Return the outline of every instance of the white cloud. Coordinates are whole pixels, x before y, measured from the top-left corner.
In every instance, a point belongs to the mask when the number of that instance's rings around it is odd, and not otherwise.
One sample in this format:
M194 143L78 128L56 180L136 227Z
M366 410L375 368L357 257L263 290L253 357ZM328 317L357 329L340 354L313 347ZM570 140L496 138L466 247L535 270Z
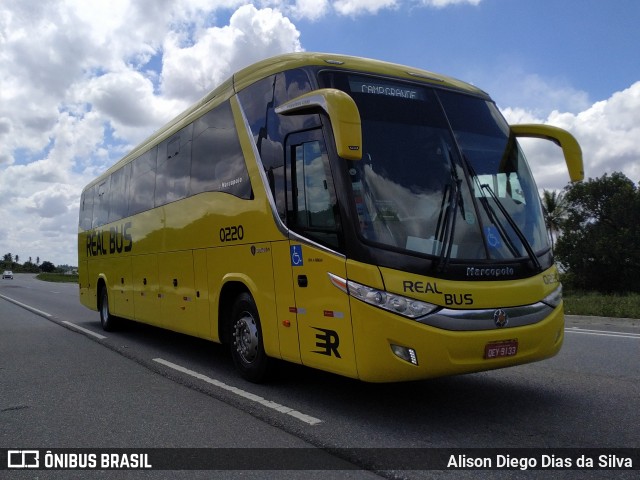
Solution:
M569 81L561 77L553 78L544 77L538 74L527 72L522 68L514 64L505 66L504 61L499 61L491 72L471 73L468 78L474 78L474 83L489 92L501 107L513 107L517 105L520 109L525 109L538 116L546 116L553 110L572 112L580 112L590 107L591 102L587 93L572 86Z
M137 143L188 106L188 102L181 99L174 99L154 93L153 81L142 73L130 68L124 68L119 71L112 72L92 78L72 89L70 95L78 104L82 104L108 122L113 130L113 137L126 142L131 146Z
M577 113L553 111L544 118L526 110L507 108L502 111L510 123L545 123L566 129L576 137L582 148L586 179L600 177L605 173L620 171L636 183L640 181L640 145L637 141L640 136L640 82L636 82L627 89L615 93L606 100L597 102ZM549 189L561 189L569 180L559 149L543 141L527 141L523 143L539 187Z
M28 213L33 213L39 217L44 218L53 218L66 213L69 209L69 204L72 203L76 192L67 186L62 190L59 185L51 184L43 190L35 192L28 197L23 197L18 199L16 206Z
M171 98L177 98L192 102L198 99L236 71L257 61L283 52L300 51L299 33L293 23L278 11L268 8L258 10L252 5L241 6L231 17L229 25L222 27L211 27L195 34L193 45L183 46L184 37L179 33L172 32L165 40L161 86L163 94Z
M342 15L347 15L354 16L362 14L374 14L384 9L393 9L398 8L404 5L408 6L412 6L415 2L399 0L337 0L332 3L335 11ZM439 9L458 4L464 4L477 5L483 0L420 0L418 4L428 7L438 8ZM311 6L310 0L306 2Z
M258 9L242 0L144 0L133 2L125 0L94 1L66 0L43 2L32 0L8 0L0 6L0 142L3 148L0 154L0 217L4 226L11 226L1 238L0 251L61 263L76 264L77 213L80 191L87 182L108 167L134 145L238 69L265 57L301 49L298 30L280 11L269 8ZM237 8L226 25L215 27L217 13ZM310 4L300 1L299 8L306 8Z
M430 6L438 8L444 8L452 5L463 4L477 5L483 0L421 0L422 5Z
M604 172L621 171L635 182L640 181L640 144L638 140L640 136L640 82L636 82L628 88L612 95L609 99L596 103L586 110L577 114L552 112L548 118L548 122L573 132L581 144L586 158L586 176L591 177L601 176Z
M284 10L292 15L296 19L306 18L312 21L316 21L326 15L330 10L329 0L296 0L293 4L286 8Z
M383 9L396 8L399 4L398 0L338 0L333 3L334 8L339 14L346 15L355 15L364 13L373 14L377 13L379 10Z
M318 21L323 17L342 15L355 16L402 8L441 8L456 5L478 5L480 0L264 0L248 3L244 0L56 0L3 0L0 4L0 194L0 218L4 227L0 232L0 256L7 252L59 263L76 264L76 230L79 195L83 186L124 154L131 147L235 71L255 61L280 53L302 50L299 31L289 18ZM496 98L510 121L550 123L570 130L583 146L587 176L595 177L618 169L635 181L640 180L640 147L634 140L640 136L640 82L597 103L562 79L547 79L518 71L501 71L504 79L478 83L501 95ZM545 146L535 146L529 157L541 188L562 188L569 179L561 159L545 156L550 144L542 142Z

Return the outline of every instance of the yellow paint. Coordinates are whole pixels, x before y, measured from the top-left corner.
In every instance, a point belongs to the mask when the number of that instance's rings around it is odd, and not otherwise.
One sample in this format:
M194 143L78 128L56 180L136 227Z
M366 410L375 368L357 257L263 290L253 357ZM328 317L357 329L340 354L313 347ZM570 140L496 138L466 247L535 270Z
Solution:
M98 286L104 284L108 290L111 311L115 315L220 342L221 311L231 300L225 296L243 289L253 296L260 314L265 352L270 356L351 377L373 382L409 380L490 369L538 360L554 355L562 345L563 331L562 305L542 322L522 327L484 331L447 331L422 324L366 304L348 295L331 282L328 273L366 285L448 308L447 299L461 299L461 309L483 309L532 304L549 295L558 285L556 268L527 279L457 282L411 274L354 261L283 230L276 222L270 206L270 195L264 183L252 133L247 130L235 91L288 67L327 66L326 58L344 62L345 67L418 81L417 77L394 65L348 57L298 54L265 61L243 70L148 139L90 185L96 185L151 146L168 137L230 98L236 128L254 196L248 201L223 192L204 192L94 229L78 230L80 302L91 309L98 310ZM346 122L342 137L335 139L338 145L360 147L359 118L341 92L333 103L332 120ZM519 354L513 357L485 361L482 357L486 343L514 338L519 340ZM130 251L110 252L110 228L123 230L124 221L131 222L126 231L132 242ZM456 80L414 70L423 75L423 81L478 94L478 89ZM420 365L414 366L391 353L391 343L415 349ZM516 133L554 136L573 149L570 138L558 133L522 127ZM292 247L303 254L298 265L292 259ZM575 153L571 170L577 172L581 166Z

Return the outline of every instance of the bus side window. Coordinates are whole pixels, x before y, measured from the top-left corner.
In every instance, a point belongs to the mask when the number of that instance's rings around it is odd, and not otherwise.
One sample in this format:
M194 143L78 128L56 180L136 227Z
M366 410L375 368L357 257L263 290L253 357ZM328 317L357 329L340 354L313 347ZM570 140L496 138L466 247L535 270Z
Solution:
M94 198L93 221L92 226L95 228L104 225L108 219L108 209L109 191L111 176L109 176L101 183L97 187L95 192L96 194Z
M162 143L158 146L155 197L155 206L159 206L187 197L191 166L191 145L193 128L193 124L190 124Z
M274 100L267 113L267 118L269 142L265 142L263 159L280 218L286 222L285 188L283 146L285 137L288 132L299 131L306 129L317 128L321 126L319 115L315 114L288 116L276 115L274 108L288 101L312 90L308 75L304 70L294 69L276 74L276 81L274 87Z
M247 170L234 122L233 116L229 102L225 102L198 119L194 124L192 158L189 194L193 195L208 191L222 191L244 199L251 199L252 192Z
M156 171L156 146L138 157L132 162L129 195L129 210L128 214L131 215L150 209L154 207L154 195Z
M334 248L339 248L340 244L338 232L337 203L330 171L327 153L321 140L304 141L291 146L291 179L292 211L290 211L290 223L294 229L314 240Z
M131 164L127 164L112 174L109 204L110 206L108 222L113 222L121 219L127 216L128 212L129 190L129 182L130 178Z
M95 191L95 187L88 188L83 194L81 199L80 222L80 228L83 230L89 230L92 228L93 214L93 208Z

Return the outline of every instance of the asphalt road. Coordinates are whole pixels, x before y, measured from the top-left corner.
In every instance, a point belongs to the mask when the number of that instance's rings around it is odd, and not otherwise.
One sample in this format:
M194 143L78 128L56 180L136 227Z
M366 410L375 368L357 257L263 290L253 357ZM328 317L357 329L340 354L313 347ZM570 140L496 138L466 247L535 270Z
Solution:
M0 448L197 448L280 448L279 456L313 449L315 458L330 463L333 470L287 471L289 478L532 478L623 478L637 478L638 472L621 470L481 471L474 470L432 471L388 469L395 462L379 464L374 456L387 452L406 455L416 449L457 448L490 448L498 452L513 448L531 448L551 452L570 447L576 450L638 448L640 440L640 320L567 317L564 348L557 357L541 362L498 371L401 384L368 384L283 363L277 376L268 386L246 383L236 375L230 359L222 346L142 325L128 323L119 332L107 333L101 330L97 314L78 304L77 285L40 282L27 275L16 275L16 280L0 282ZM89 474L105 478L283 478L283 471L256 471L248 464L246 470L221 471L85 472L71 471L3 471L12 478L86 478Z

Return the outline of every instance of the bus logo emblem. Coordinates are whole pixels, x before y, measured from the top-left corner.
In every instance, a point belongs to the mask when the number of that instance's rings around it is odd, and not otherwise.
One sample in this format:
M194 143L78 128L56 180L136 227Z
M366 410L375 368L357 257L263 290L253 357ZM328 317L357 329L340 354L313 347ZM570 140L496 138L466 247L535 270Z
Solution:
M494 312L494 313L493 317L495 325L499 328L505 327L508 323L508 317L506 313L503 309L499 309Z
M333 330L326 329L315 327L311 327L322 333L316 333L316 347L323 349L314 351L312 352L329 356L335 355L336 358L342 358L338 351L339 343L339 336L337 332Z

